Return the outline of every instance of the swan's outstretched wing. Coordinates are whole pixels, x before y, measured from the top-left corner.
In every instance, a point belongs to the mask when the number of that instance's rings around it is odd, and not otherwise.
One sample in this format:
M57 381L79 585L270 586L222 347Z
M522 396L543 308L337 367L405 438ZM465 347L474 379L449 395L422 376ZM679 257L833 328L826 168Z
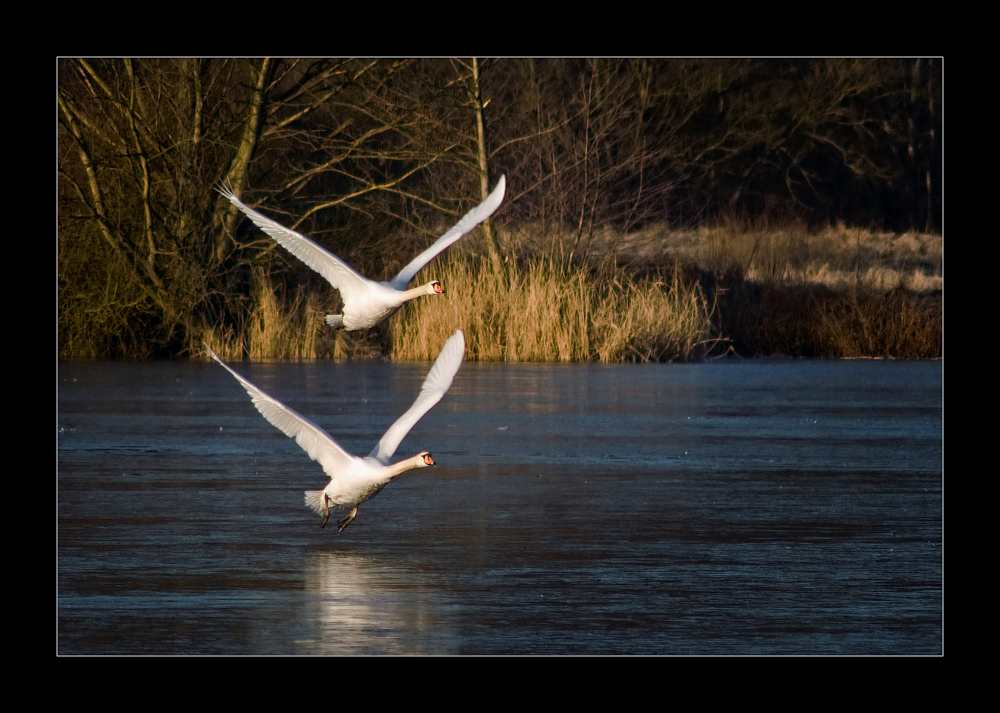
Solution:
M319 273L340 291L344 298L353 291L366 289L367 279L337 257L307 237L285 227L245 205L227 185L219 185L216 190L249 217L258 227L308 266Z
M204 344L208 354L230 372L241 384L250 396L254 405L266 420L297 442L313 460L317 461L330 476L351 465L354 457L349 454L322 429L276 399L268 395L223 362L208 345Z
M438 402L449 389L464 357L465 347L464 333L457 329L455 333L447 340L424 382L417 398L414 403L386 432L369 456L376 459L384 465L388 465L399 444L420 418Z
M414 259L394 277L390 284L398 290L404 290L412 278L419 271L437 255L494 213L503 201L505 190L505 176L501 176L496 187L483 202L471 210L453 227L426 250Z

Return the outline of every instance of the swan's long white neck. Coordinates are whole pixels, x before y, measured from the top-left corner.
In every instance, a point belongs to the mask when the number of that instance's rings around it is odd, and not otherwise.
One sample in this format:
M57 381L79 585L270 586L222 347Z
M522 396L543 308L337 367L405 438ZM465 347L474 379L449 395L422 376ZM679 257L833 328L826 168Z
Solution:
M412 469L428 465L424 460L426 453L420 453L412 457L387 466L385 472L388 478L394 477L402 473Z
M401 304L421 296L437 294L437 291L434 286L436 281L432 281L432 282L413 288L401 292L399 296Z

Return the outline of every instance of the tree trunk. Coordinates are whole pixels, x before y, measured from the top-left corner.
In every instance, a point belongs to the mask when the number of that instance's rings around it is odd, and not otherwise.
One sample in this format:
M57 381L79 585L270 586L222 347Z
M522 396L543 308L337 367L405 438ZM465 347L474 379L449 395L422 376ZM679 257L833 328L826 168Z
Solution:
M481 190L481 200L485 200L490 193L487 149L486 144L484 113L485 106L482 100L480 85L480 72L477 58L473 57L472 62L474 98L473 102L476 116L478 153L478 166L480 174ZM482 230L494 271L498 274L501 269L502 265L493 232L491 220L487 219L482 224Z
M243 132L239 146L230 164L226 177L237 196L241 194L249 163L253 157L262 127L266 119L266 90L274 70L274 59L265 58L256 74L252 93L247 111ZM225 261L230 238L240 217L239 209L226 201L221 201L220 204L225 204L225 211L223 219L223 230L216 236L215 247L215 259L217 265Z

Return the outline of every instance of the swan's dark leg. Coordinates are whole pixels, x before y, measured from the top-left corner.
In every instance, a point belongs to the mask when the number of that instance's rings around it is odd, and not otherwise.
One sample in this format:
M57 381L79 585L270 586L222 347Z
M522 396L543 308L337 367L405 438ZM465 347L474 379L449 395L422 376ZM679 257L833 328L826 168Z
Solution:
M355 506L350 512L347 516L338 522L338 533L341 532L348 527L355 518L358 510L358 506Z
M324 511L321 523L321 529L325 528L329 518L330 513L329 506L329 501L328 496L324 493L323 497L324 501Z

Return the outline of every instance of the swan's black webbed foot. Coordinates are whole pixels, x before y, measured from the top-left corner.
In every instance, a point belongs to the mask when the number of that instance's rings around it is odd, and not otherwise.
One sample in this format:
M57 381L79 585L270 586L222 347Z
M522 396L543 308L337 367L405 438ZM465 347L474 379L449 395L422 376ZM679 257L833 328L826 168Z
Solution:
M358 509L356 505L350 512L347 516L338 522L338 533L343 532L343 530L347 528L356 517Z

